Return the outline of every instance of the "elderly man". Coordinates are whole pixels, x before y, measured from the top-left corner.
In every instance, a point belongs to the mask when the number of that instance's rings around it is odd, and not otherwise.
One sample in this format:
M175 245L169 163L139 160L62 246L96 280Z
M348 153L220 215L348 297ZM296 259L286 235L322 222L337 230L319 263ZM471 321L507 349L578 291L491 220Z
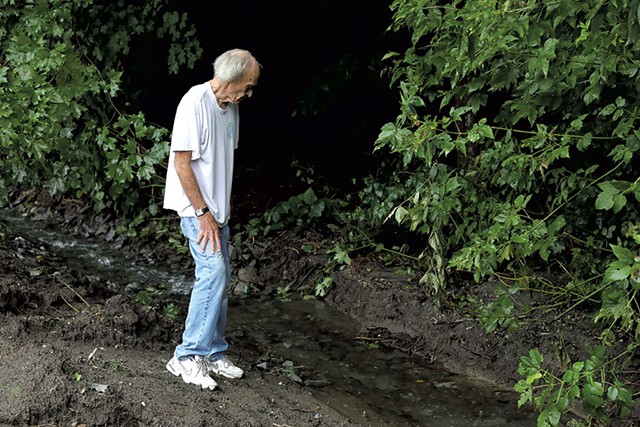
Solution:
M163 207L177 212L181 220L181 229L188 241L191 254L195 262L195 281L192 291L181 344L176 347L172 358L166 365L167 370L177 376L181 376L184 382L198 385L205 389L215 390L217 383L209 374L221 375L228 378L241 378L245 372L230 361L226 355L228 344L224 338L227 316L227 295L230 279L230 269L227 245L229 237L230 200L235 149L238 143L239 123L239 103L252 96L262 67L249 51L234 49L223 53L215 59L213 79L192 87L182 98L177 108L173 128Z

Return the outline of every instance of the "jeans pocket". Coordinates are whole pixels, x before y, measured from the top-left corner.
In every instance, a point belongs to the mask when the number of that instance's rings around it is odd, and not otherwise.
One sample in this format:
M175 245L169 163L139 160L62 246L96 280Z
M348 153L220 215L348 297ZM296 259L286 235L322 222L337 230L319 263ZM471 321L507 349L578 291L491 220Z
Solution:
M180 222L181 230L183 234L187 239L192 240L196 240L199 233L199 225L196 218L188 217L182 217Z

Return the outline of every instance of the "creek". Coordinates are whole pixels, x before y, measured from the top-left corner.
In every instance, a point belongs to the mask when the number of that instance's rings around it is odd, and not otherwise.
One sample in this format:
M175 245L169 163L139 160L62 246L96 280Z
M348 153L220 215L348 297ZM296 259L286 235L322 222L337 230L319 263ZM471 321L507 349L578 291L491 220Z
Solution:
M308 390L321 400L363 426L427 426L431 427L536 426L535 417L531 412L517 409L516 394L437 368L433 363L428 365L398 350L377 347L357 338L361 329L356 321L319 300L296 300L288 301L271 298L249 298L233 294L230 298L228 339L262 349L269 354L269 361L280 360L291 369L291 378L303 371ZM42 219L24 218L12 211L0 210L0 220L8 225L14 235L20 236L41 246L60 262L87 275L107 278L121 293L131 293L149 285L163 289L166 297L186 302L191 284L191 277L131 258L102 240L74 236Z

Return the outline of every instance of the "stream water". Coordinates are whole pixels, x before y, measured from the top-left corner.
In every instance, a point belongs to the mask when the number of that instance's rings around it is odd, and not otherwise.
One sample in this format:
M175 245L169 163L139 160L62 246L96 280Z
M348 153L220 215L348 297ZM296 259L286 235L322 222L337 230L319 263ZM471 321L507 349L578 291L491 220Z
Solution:
M354 320L318 300L300 300L288 301L232 297L230 302L228 335L267 350L272 358L280 359L305 372L312 393L363 426L418 426L441 427L508 426L536 426L534 414L517 409L515 395L452 373L422 364L403 352L371 346L357 339L360 327ZM129 258L99 239L84 239L47 225L45 221L27 220L7 210L0 210L0 220L8 225L13 233L41 245L56 258L83 273L107 278L124 292L134 284L161 286L174 298L187 298L192 278Z

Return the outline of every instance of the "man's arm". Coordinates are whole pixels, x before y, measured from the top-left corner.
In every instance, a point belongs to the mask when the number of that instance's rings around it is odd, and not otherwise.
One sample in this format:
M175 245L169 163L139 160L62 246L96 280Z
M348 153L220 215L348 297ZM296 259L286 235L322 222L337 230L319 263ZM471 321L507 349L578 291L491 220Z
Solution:
M176 151L174 163L178 177L185 192L195 210L205 207L206 205L191 165L191 151ZM211 252L221 249L220 236L218 225L211 210L198 218L200 226L200 232L197 241L197 243L202 245L202 251L205 251L207 243L210 243Z

